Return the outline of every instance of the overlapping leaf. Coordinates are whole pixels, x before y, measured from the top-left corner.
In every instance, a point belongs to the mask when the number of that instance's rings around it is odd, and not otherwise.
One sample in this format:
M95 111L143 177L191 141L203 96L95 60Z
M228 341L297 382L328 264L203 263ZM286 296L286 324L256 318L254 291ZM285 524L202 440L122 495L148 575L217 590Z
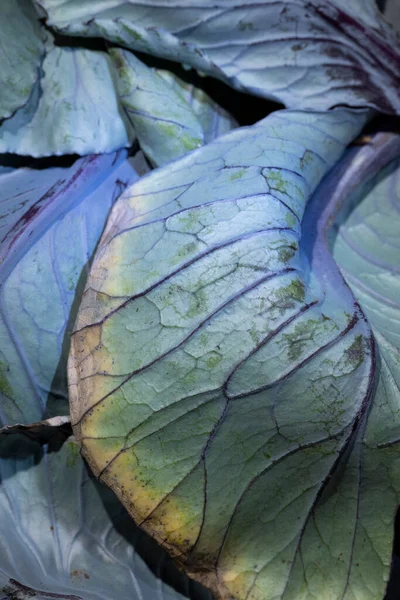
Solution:
M44 52L43 36L32 3L28 0L3 0L0 4L0 57L1 62L0 79L0 120L10 116L18 109L27 102L33 87L39 76L39 69L42 56Z
M396 439L400 401L399 389L396 383L398 376L398 342L393 345L389 354L379 330L393 328L395 334L398 320L387 314L381 286L387 272L373 273L381 249L374 239L373 254L364 252L371 238L367 233L370 226L375 233L380 232L380 244L396 226L395 187L387 177L393 166L379 176L385 182L383 186L372 179L400 150L399 137L380 135L370 147L351 149L319 188L308 208L303 223L304 231L315 232L316 239L311 233L305 243L305 249L313 266L322 269L328 260L328 233L335 237L336 226L332 229L332 222L338 209L344 209L344 217L355 203L360 202L349 219L342 223L339 236L334 243L334 255L342 266L344 274L373 327L376 342L374 366L375 376L374 386L370 390L369 407L352 444L338 466L336 474L324 491L304 532L286 599L307 600L311 598L378 600L383 598L391 564L395 512L400 501L400 449ZM365 276L379 294L383 307L374 313L358 284ZM371 213L379 204L379 210L371 221ZM392 271L391 284L396 287L396 276ZM391 253L391 260L396 262L396 253ZM344 251L343 242L346 238L348 242Z
M133 124L142 149L155 166L160 166L180 157L232 128L235 122L203 92L191 86L187 86L178 78L167 72L158 73L144 64L131 53L117 49L111 49L110 54L116 67L119 93L121 102Z
M119 94L124 107L135 128L141 147L154 165L159 166L178 158L190 151L204 144L204 136L201 124L189 104L156 73L129 52L113 48L110 53L116 67Z
M46 54L42 66L43 76L34 86L28 102L11 117L0 124L0 152L40 157L49 155L104 153L113 151L130 145L134 138L133 129L120 104L115 90L113 68L111 61L106 53L79 48L73 48L54 46L49 38L46 45Z
M23 168L5 171L1 175L0 207L1 213L0 279L0 372L1 420L3 424L26 423L40 420L46 416L69 413L66 387L65 362L68 351L68 330L72 326L70 313L79 284L83 285L89 261L103 228L108 211L121 188L136 177L135 172L120 154L85 158L78 161L70 168L35 169Z
M382 18L373 0L357 0L351 3L340 0L263 0L259 2L252 0L201 0L195 3L170 0L161 3L118 0L110 3L99 0L37 0L48 14L48 23L63 32L74 35L102 36L133 49L158 55L182 62L227 81L239 89L283 102L288 107L321 110L340 104L359 106L367 105L391 113L400 113L399 84L399 64L400 46L398 36Z
M379 348L379 377L377 385L376 399L371 412L365 439L366 447L380 449L379 455L394 457L400 452L400 315L399 296L400 253L398 232L400 224L400 187L399 183L400 169L400 136L382 134L377 136L371 145L358 154L357 160L348 167L348 180L357 183L363 176L367 181L353 192L353 203L347 209L347 213L341 214L337 222L338 234L332 242L334 255L345 277L369 319ZM397 503L394 497L391 502Z
M303 553L322 554L312 527L325 511L333 473L339 473L361 428L372 387L374 364L369 326L332 260L309 263L300 238L300 224L308 197L365 121L365 115L339 110L324 114L281 111L250 128L239 129L138 182L119 199L112 212L93 263L72 340L69 374L72 423L93 471L114 489L138 523L167 547L193 576L209 586L218 597L257 600L312 598L304 590L301 568ZM348 515L331 518L332 533L343 523L346 534L325 541L335 579L323 571L315 597L350 600L348 579L352 564L352 532L357 521L353 504ZM344 471L345 493L353 494L355 468L351 462ZM375 574L377 587L385 585L382 573ZM356 581L350 589L364 599Z
M195 588L166 561L162 550L157 548L134 524L115 496L90 477L74 441L67 441L59 451L51 452L32 443L28 446L23 439L16 439L6 459L3 446L0 462L0 499L1 517L0 560L0 592L4 598L33 598L40 600L55 598L62 600L149 600L183 600L188 597L198 600L210 600L207 593ZM181 589L181 594L164 583L159 577L167 572ZM153 574L141 555L150 557L159 575Z
M125 160L126 152L82 159L69 168L3 169L0 177L1 185L2 242L1 249L1 352L0 375L1 417L3 423L21 422L25 423L49 413L68 409L64 384L68 346L68 332L76 307L74 296L79 294L85 279L89 260L102 230L109 209L121 189L137 177L134 168ZM183 600L184 596L163 583L158 576L165 573L190 598L208 598L207 594L195 589L166 562L163 554L137 529L116 498L90 478L73 440L67 441L60 450L54 447L54 436L49 436L51 446L42 447L32 440L41 437L43 425L52 426L65 422L66 418L57 418L31 429L31 441L11 427L0 439L0 592L5 598L56 598L74 600L109 600L117 597L122 600ZM148 568L141 555L150 558L157 575Z
M239 126L235 118L228 113L215 102L200 88L190 83L185 82L173 73L167 70L157 69L156 72L179 94L187 101L198 118L203 128L204 138L205 144L211 141Z

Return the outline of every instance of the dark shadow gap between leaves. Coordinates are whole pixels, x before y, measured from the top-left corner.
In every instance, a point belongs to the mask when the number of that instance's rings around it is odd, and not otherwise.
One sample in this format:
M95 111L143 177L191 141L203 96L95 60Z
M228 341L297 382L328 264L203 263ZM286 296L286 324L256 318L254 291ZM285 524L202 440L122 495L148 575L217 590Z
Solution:
M28 168L38 170L43 170L54 167L60 167L69 168L81 157L78 155L71 154L69 155L55 156L40 158L35 158L28 156L24 156L8 153L10 154L0 154L0 166L3 167L16 169L19 168Z

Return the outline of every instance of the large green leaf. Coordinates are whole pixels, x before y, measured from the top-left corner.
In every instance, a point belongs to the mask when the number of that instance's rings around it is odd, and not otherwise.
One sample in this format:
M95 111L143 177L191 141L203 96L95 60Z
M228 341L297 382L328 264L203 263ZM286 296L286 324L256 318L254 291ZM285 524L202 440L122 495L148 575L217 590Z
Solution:
M49 155L105 153L129 146L134 138L133 129L120 104L115 90L113 66L107 53L79 48L54 46L50 38L47 40L46 55L42 64L43 76L35 84L28 102L11 117L0 124L0 152L40 157Z
M40 30L40 26L35 12L30 0L2 0L0 4L0 57L1 62L0 79L0 120L10 116L18 109L27 102L33 87L39 76L39 70L41 58L44 52L43 35Z
M285 0L198 0L194 2L171 0L144 2L137 0L84 0L35 0L47 11L48 23L64 33L75 35L102 36L132 49L162 56L187 64L227 81L237 88L247 90L251 93L283 102L287 107L320 110L343 104L354 106L368 105L390 113L400 113L398 62L400 51L399 38L387 22L382 19L374 0L298 0L289 2Z
M112 487L138 523L164 544L191 575L209 586L218 597L257 600L312 598L335 600L369 599L353 576L353 532L358 523L356 450L372 391L374 370L373 344L368 324L328 252L308 260L307 234L301 238L301 224L306 202L322 178L364 124L366 116L342 109L323 114L280 111L251 127L237 130L134 184L115 205L93 263L72 339L69 373L72 425L95 474ZM368 563L376 587L383 596L387 570L381 560ZM314 587L307 588L311 575L301 570L304 555L315 571ZM335 497L336 510L328 504Z
M64 383L70 326L77 308L76 301L84 283L90 258L102 230L108 210L124 187L138 177L125 152L114 154L80 159L72 167L46 168L45 162L19 169L3 168L0 173L1 248L0 258L0 394L2 423L29 422L51 412L68 410ZM12 599L36 598L40 600L55 598L70 600L162 600L207 599L208 595L191 584L172 567L162 551L137 528L114 495L90 477L75 442L71 439L59 450L52 435L49 446L42 446L17 433L29 428L9 427L0 434L0 597ZM43 424L49 427L65 422L65 418L55 418ZM178 593L162 581L161 576L180 589ZM31 436L42 438L38 425Z

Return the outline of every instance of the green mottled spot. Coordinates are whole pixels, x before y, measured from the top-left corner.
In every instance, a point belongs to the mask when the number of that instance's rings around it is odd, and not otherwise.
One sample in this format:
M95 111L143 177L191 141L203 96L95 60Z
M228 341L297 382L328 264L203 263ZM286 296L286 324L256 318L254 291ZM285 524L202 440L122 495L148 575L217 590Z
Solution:
M250 336L254 344L258 344L260 336L258 331L257 330L256 326L253 326L249 331Z
M275 189L283 193L286 193L287 189L287 182L283 179L282 174L278 171L276 172L270 172L268 175L268 182L271 188Z
M300 302L304 301L305 293L305 288L304 283L299 279L292 281L289 285L280 289L277 293L279 298L286 298L291 297L296 300Z
M4 362L0 361L0 393L1 393L10 398L12 397L13 391L11 386L10 385L7 377L6 374L9 370L9 369L8 365Z
M182 382L184 385L193 384L197 382L197 375L195 370L193 370L186 374L187 375L183 378Z
M288 345L288 356L289 360L295 362L301 355L308 342L312 340L317 328L320 324L319 320L311 319L305 322L298 323L295 327L292 333L284 333L282 336L282 342Z
M179 226L181 231L186 232L190 232L195 228L197 228L198 224L198 219L195 213L191 212L182 215L179 219Z
M208 299L206 294L203 290L199 290L194 295L192 300L191 305L187 313L188 318L192 318L204 313L207 309L208 303Z
M300 160L300 164L301 168L303 168L308 165L312 162L314 157L313 153L308 150L306 150Z
M364 359L364 341L362 335L357 335L354 341L351 345L346 351L346 355L348 362L354 366L354 368L358 367L362 363Z
M190 151L200 147L202 144L202 140L198 138L192 137L189 135L185 134L181 136L180 140L183 146L186 151Z
M175 256L178 263L179 261L180 263L180 259L185 258L189 255L195 252L197 246L196 242L191 242L187 244L186 244L179 248L179 249Z
M288 227L292 227L291 228L295 226L297 222L297 220L293 213L289 212L286 213L285 219L288 226Z
M177 126L173 124L163 123L159 123L159 129L166 135L174 137L177 137Z
M282 315L284 314L286 310L293 309L296 301L301 303L304 299L305 295L305 288L304 284L300 279L296 279L288 285L276 290L275 295L276 295L276 299L275 303L277 307Z
M245 173L246 173L246 169L244 168L234 173L230 176L231 181L234 181L239 179L242 178Z
M66 463L67 467L74 467L79 459L80 454L78 445L74 443L69 443L66 445L67 451L67 459Z
M254 27L252 22L249 22L239 21L238 25L238 29L241 31L252 30L254 30Z
M281 262L286 263L290 261L293 257L295 255L296 249L290 246L287 246L280 249L279 249L278 253L279 259Z
M212 369L216 367L221 361L222 359L221 355L220 355L216 353L212 353L207 357L206 361L205 361L208 368Z

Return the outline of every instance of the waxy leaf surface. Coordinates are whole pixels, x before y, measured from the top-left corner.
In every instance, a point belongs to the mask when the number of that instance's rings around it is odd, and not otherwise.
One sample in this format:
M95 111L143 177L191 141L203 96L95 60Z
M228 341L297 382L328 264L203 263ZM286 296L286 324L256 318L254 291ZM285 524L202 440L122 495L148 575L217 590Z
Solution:
M234 117L225 110L214 101L200 88L183 80L170 71L159 69L155 71L180 95L187 101L198 118L203 128L204 142L207 143L237 127L238 124Z
M102 230L109 209L123 188L138 177L124 152L82 159L69 168L46 168L43 163L31 168L3 168L0 172L1 245L0 250L0 383L1 423L0 446L0 597L75 600L185 600L205 600L209 596L178 573L165 558L164 552L139 531L114 495L90 477L74 440L67 441L59 450L59 440L48 434L49 446L42 446L32 440L46 438L45 426L67 425L67 417L55 417L33 427L12 426L16 421L27 424L51 413L68 412L65 378L70 329L85 280L90 259ZM178 593L162 581L162 576L179 588ZM152 570L146 565L150 558Z
M327 263L327 252L331 249L373 329L375 340L374 381L369 390L368 407L347 453L343 456L331 481L324 491L310 521L305 529L299 555L294 568L289 597L298 600L308 600L312 598L379 600L383 598L391 566L395 514L400 501L400 446L397 440L400 399L397 381L399 377L398 339L392 338L391 350L381 333L391 330L395 337L399 318L387 311L391 291L397 288L395 263L399 256L394 247L385 267L379 258L383 246L395 239L390 235L398 225L398 190L394 177L388 177L395 165L387 165L400 153L400 137L379 134L369 146L351 149L319 187L308 207L303 222L303 231L310 233L305 239L304 249L313 267L322 269ZM379 292L380 310L371 311L370 300L359 289L365 276L369 283L367 296ZM387 599L397 597L397 591L392 596L389 589ZM386 287L381 286L391 271Z
M74 318L70 314L79 285L83 288L89 261L100 236L110 207L125 185L138 178L133 168L124 158L124 154L82 158L69 168L36 169L32 168L4 169L0 174L0 239L0 395L1 401L0 416L3 425L38 421L48 416L69 413L65 371L69 342L69 334Z
M92 470L115 491L137 522L167 548L193 577L206 584L220 598L245 600L298 599L303 545L316 516L325 510L320 498L352 449L369 401L374 373L373 345L369 326L328 252L323 263L309 261L301 234L301 222L309 196L365 122L365 114L337 109L329 113L276 112L252 127L239 129L140 180L124 193L114 207L93 262L72 338L69 366L69 385L72 425ZM331 557L340 557L333 589L328 575L318 582L317 599L351 600L347 592L352 549L352 533L326 540ZM307 548L314 556L321 550L313 538ZM344 471L352 487L354 470L351 466Z
M23 436L14 441L9 438L9 449L1 445L0 474L0 525L2 534L0 540L0 592L4 598L47 600L51 599L68 600L150 600L210 600L210 596L183 577L150 539L137 528L116 497L90 475L79 453L79 448L71 438L56 452L32 442L29 444ZM161 580L167 576L181 591L176 591ZM153 571L142 557L151 559Z
M400 41L397 34L379 13L374 0L356 0L348 3L343 0L260 0L201 0L194 2L182 2L178 0L143 2L136 0L116 0L112 2L100 0L38 0L48 14L48 23L65 33L75 35L101 36L130 48L185 63L230 83L235 87L254 94L280 101L290 108L322 110L341 104L356 106L370 106L389 113L400 113L399 72Z
M0 152L40 157L49 155L105 153L129 146L134 138L133 129L120 104L116 93L112 61L106 53L79 48L54 46L49 38L46 45L46 54L42 66L43 76L34 85L28 102L10 118L0 124Z
M39 76L39 68L44 51L43 36L37 16L31 2L27 0L3 0L0 4L0 62L1 66L0 75L0 120L10 116L18 109L28 101L33 86Z
M117 74L117 87L121 101L135 129L141 148L155 166L160 166L180 157L204 144L204 136L201 124L189 104L154 71L139 60L131 52L111 48L110 53L115 65Z
M171 73L164 71L159 72L146 66L130 52L112 48L109 52L116 66L118 91L122 103L133 125L141 147L151 161L156 166L161 166L182 156L235 127L234 120L204 93L193 86L189 86Z

